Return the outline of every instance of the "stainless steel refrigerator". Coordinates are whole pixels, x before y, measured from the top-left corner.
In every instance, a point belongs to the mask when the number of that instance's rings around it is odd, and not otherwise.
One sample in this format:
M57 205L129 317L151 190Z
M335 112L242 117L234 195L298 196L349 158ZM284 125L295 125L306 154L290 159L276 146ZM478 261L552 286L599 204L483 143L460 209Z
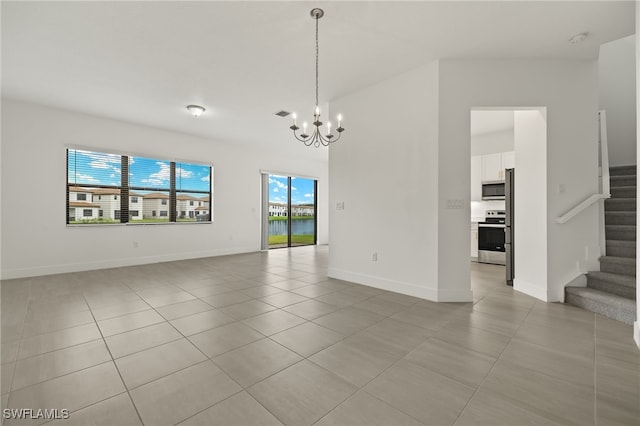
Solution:
M506 284L513 287L514 271L514 195L515 191L514 169L505 169L505 244L506 266Z

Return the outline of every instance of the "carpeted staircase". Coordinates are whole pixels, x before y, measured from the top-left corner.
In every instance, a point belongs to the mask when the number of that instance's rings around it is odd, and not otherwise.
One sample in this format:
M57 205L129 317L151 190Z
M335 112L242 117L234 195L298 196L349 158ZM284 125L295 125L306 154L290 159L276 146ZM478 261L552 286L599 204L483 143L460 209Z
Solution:
M600 258L601 271L587 272L587 287L565 287L565 302L631 325L636 318L636 166L625 166L623 167L612 167L610 171L611 199L605 200L605 219L606 255Z

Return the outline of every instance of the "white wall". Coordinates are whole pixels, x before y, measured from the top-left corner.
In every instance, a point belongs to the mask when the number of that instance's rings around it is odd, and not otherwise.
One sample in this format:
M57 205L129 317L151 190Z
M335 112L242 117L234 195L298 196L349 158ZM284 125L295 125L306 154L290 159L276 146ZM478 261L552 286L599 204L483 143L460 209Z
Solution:
M543 300L547 300L547 278L548 274L547 261L548 252L547 239L547 134L546 109L535 110L514 111L515 131L514 135L516 155L515 162L514 235L514 248L515 268L514 289L537 297Z
M491 154L502 152L514 151L514 128L499 131L475 135L471 135L471 156ZM473 114L471 118L473 121Z
M635 34L615 41L604 44L600 47L599 64L599 77L600 91L599 98L600 108L606 110L607 118L607 127L610 165L615 166L636 164L636 86L635 51Z
M468 258L469 234L467 230L468 208L463 219L446 208L446 199L469 200L470 138L469 111L475 107L491 107L507 109L511 107L547 107L547 236L547 282L538 284L547 287L547 298L551 301L563 300L563 287L575 277L586 264L597 265L599 241L598 236L598 212L595 205L565 225L556 224L555 219L592 193L597 191L597 129L598 89L597 65L594 61L512 60L448 60L440 62L439 191L439 284L458 288L469 281ZM559 195L556 189L561 182L567 190ZM585 260L585 247L589 248L589 258ZM520 238L515 247L527 243ZM516 158L522 160L517 151Z
M304 160L277 152L262 151L164 130L145 127L21 102L2 100L2 185L1 198L3 207L29 205L28 209L8 208L2 211L2 278L11 278L235 253L260 250L261 170L266 169L319 178L319 209L318 240L320 244L328 243L327 178L328 167L325 161ZM65 226L65 148L67 144L143 154L153 157L189 159L211 162L214 166L214 223L196 225L91 227L87 228ZM35 204L30 196L33 192L41 195ZM133 241L138 241L138 248L133 247Z
M330 275L434 300L471 300L469 255L470 179L470 110L479 107L510 109L521 107L547 107L546 175L541 172L539 183L546 186L546 210L541 221L546 223L546 256L542 255L541 266L546 262L547 273L529 293L549 302L563 300L564 286L596 263L599 253L598 209L594 206L567 224L558 225L555 219L597 190L597 132L598 82L597 61L523 60L442 60L416 69L332 102L332 111L342 111L351 120L349 138L330 149L331 231ZM379 262L370 261L371 251L379 252ZM345 202L345 210L334 210L337 202ZM560 184L564 184L565 192L556 191ZM528 244L522 238L516 244Z
M437 235L438 159L438 65L435 61L332 102L331 109L349 118L349 128L339 143L332 146L329 153L330 187L330 239L329 276L434 300L438 300L437 263L438 254ZM467 213L465 231L469 238L469 217ZM371 252L378 252L378 261L371 261ZM344 202L344 210L336 210L337 202ZM468 285L463 297L469 297ZM468 244L466 254L468 264Z

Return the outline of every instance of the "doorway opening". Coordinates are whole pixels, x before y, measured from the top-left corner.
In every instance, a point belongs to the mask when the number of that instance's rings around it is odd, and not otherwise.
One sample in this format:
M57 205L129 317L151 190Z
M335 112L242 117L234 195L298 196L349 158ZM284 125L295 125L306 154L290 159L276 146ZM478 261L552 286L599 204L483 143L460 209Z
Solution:
M263 206L262 235L262 250L311 245L317 244L317 179L286 175L264 173L262 179Z
M547 263L546 258L547 178L547 127L545 107L480 107L471 109L470 120L471 186L470 190L471 248L472 274L487 268L504 268L505 283L512 285L518 290L528 290L532 282L546 282ZM475 295L479 289L472 289Z

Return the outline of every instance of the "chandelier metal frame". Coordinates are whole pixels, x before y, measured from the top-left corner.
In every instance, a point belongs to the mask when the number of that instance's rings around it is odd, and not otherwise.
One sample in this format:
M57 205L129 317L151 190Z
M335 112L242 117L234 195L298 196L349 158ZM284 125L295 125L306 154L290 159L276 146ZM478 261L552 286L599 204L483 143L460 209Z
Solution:
M329 121L327 124L328 131L326 135L322 135L321 130L323 123L320 118L320 113L318 97L319 87L319 41L318 20L324 16L324 11L319 8L315 8L310 11L311 16L315 21L315 44L316 48L315 63L315 105L313 127L311 134L307 134L307 122L303 123L303 131L299 136L296 132L301 129L297 125L296 120L297 118L295 112L293 115L293 125L289 127L293 132L296 139L302 142L307 146L327 146L338 141L345 129L342 126L342 117L338 114L338 127L334 130L338 133L337 137L331 133L331 124Z

